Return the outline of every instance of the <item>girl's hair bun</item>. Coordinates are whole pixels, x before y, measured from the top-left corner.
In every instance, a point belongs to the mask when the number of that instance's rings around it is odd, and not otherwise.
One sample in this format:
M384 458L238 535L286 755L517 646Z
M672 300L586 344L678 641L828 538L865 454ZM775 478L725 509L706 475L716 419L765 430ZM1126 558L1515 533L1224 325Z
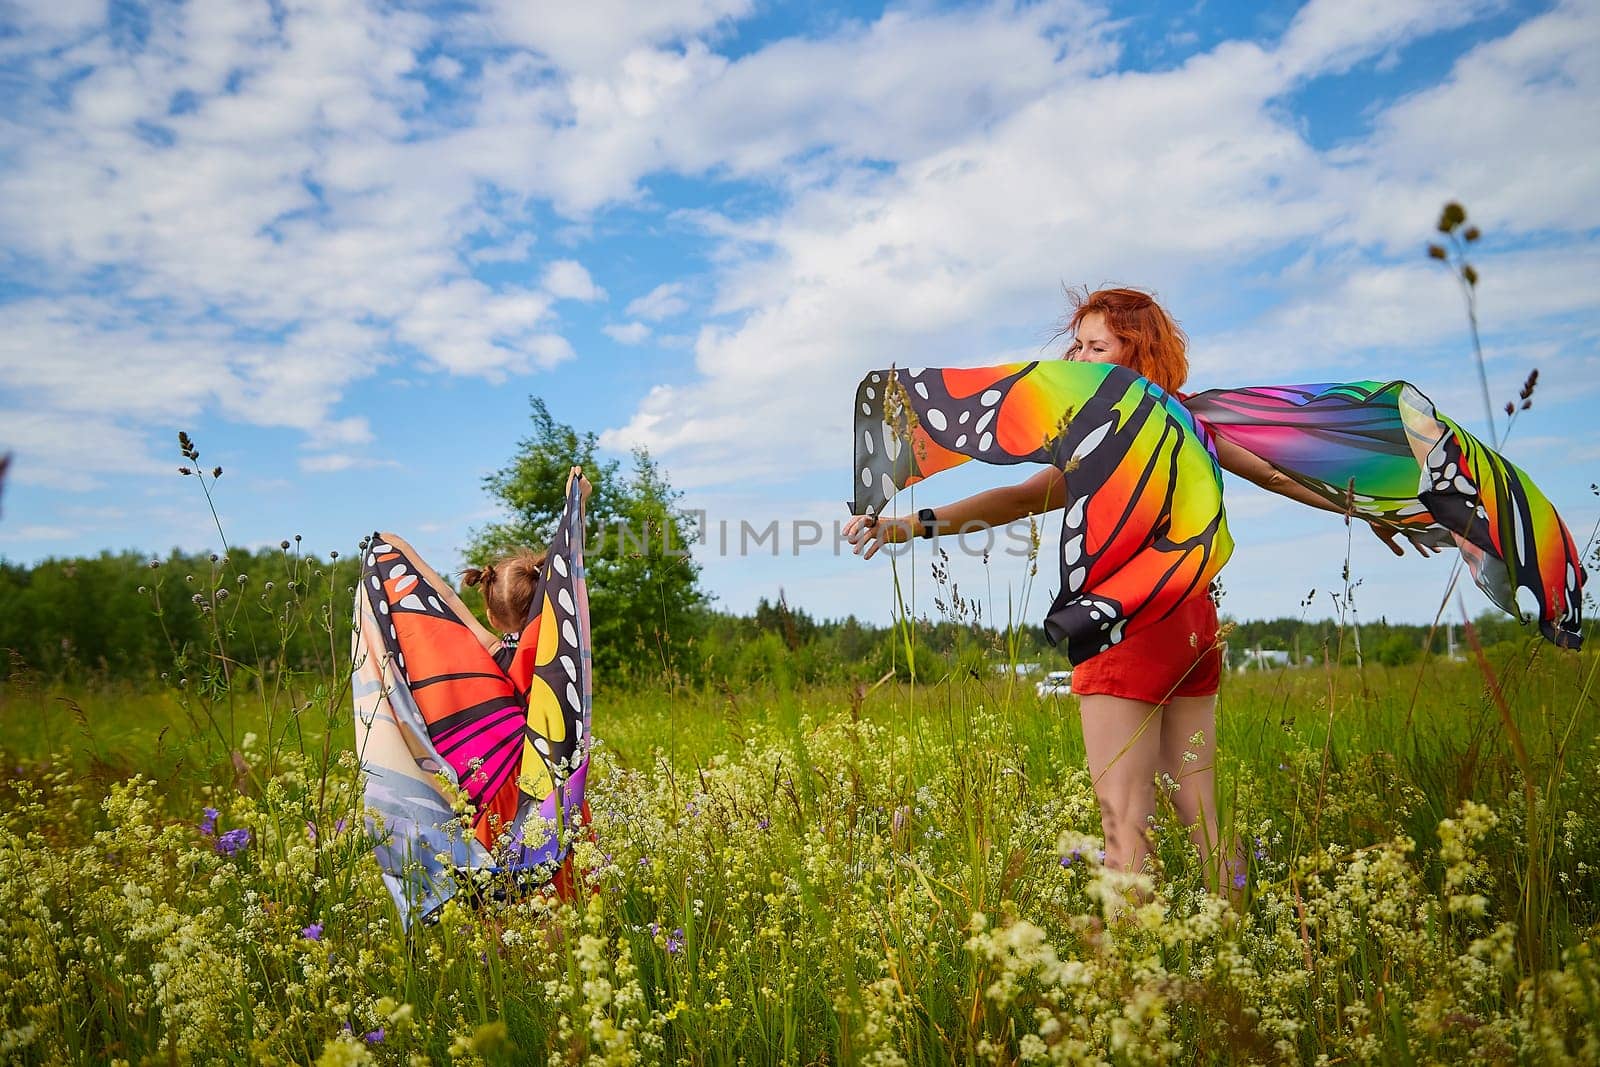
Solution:
M469 587L474 587L479 585L487 579L492 568L486 570L473 567L468 567L462 574L464 584Z

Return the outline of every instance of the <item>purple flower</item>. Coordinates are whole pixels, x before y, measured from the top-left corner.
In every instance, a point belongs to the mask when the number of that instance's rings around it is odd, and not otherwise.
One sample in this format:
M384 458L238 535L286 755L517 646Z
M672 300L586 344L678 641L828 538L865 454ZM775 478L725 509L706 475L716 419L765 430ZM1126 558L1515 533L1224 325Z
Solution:
M1080 850L1075 848L1068 854L1060 857L1060 866L1064 868L1069 867L1080 857Z
M652 937L659 936L660 928L659 923L655 922L650 922L649 927Z
M385 1039L386 1033L384 1028L381 1026L374 1030L367 1032L364 1036L365 1041L369 1044L377 1044L382 1043Z
M644 857L640 857L638 861L638 866L641 868L648 868L650 864L648 858Z
M771 823L770 818L766 816L762 816L757 823L759 829L766 831L770 828Z
M203 835L210 836L214 834L219 813L217 809L206 806L203 810L203 818L199 826L200 831Z
M249 844L251 837L250 831L244 827L224 832L217 840L214 847L216 852L225 856L232 856L244 850Z
M323 925L318 922L313 922L301 930L302 934L305 939L312 941L321 941L323 930Z
M1235 889L1244 889L1247 883L1247 875L1242 871L1237 873L1233 877L1233 885Z
M670 954L674 954L683 948L685 935L683 928L679 927L672 932L668 937L665 945L666 951Z

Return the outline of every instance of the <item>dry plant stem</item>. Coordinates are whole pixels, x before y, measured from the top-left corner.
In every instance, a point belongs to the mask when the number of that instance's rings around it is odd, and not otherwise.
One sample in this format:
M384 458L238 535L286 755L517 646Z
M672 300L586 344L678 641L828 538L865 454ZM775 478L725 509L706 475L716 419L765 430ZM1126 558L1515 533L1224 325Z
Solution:
M1480 384L1481 394L1485 409L1486 419L1490 441L1498 448L1503 442L1499 439L1490 394L1476 311L1475 288L1459 270L1456 275L1465 300L1470 332Z
M1328 683L1327 720L1317 794L1313 812L1312 833L1313 847L1321 847L1320 830L1332 750L1333 724L1336 702L1336 687L1331 667L1327 667L1325 658L1325 670ZM1346 612L1350 606L1352 593L1350 559L1353 546L1354 482L1352 477L1347 490L1345 516L1347 535L1346 550L1342 570L1344 586L1340 605L1338 659L1342 661L1342 647Z
M1540 822L1537 795L1533 782L1532 766L1521 733L1510 712L1503 691L1462 604L1461 609L1466 637L1487 684L1490 697L1501 719L1523 778L1523 790L1527 813L1527 865L1522 894L1523 929L1525 933L1525 966L1537 970L1542 958L1543 925L1540 921L1544 903L1537 892L1546 858L1538 844Z

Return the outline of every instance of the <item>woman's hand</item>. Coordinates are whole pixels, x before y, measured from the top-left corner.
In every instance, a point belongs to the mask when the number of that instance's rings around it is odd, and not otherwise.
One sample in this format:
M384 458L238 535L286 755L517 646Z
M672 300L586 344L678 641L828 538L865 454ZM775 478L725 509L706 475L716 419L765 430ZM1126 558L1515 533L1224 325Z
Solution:
M852 517L845 525L843 531L846 538L854 547L854 553L865 559L871 559L883 544L898 544L911 540L917 532L914 518L908 517L887 518L860 515Z
M592 492L593 487L584 474L581 466L573 466L569 473L569 479L574 476L579 480L580 498L582 503L586 505Z
M1439 550L1424 543L1419 536L1404 528L1398 529L1381 523L1369 521L1369 525L1376 537L1385 543L1395 555L1403 557L1405 553L1404 547L1398 543L1398 537L1403 536L1407 539L1418 554L1425 556L1437 554Z

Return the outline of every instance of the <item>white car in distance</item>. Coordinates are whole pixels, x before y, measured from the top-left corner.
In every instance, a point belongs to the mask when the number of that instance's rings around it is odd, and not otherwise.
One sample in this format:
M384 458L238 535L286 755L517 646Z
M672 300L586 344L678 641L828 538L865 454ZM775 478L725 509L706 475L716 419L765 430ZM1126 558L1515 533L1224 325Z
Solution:
M1072 671L1051 671L1035 686L1037 695L1042 698L1050 696L1062 696L1071 694L1070 680Z

